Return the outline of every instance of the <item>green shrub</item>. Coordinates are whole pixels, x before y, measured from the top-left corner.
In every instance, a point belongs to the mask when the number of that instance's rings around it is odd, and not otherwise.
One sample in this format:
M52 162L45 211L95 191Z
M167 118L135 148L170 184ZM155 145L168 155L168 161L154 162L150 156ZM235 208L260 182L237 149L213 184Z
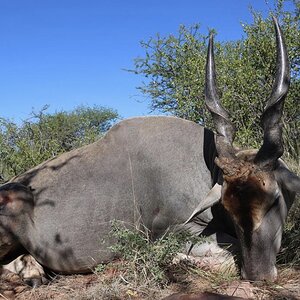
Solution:
M111 234L116 240L116 244L110 247L110 248L116 255L122 259L121 268L126 281L133 283L135 285L151 285L156 284L161 286L166 284L169 282L168 271L173 264L174 257L184 246L186 242L191 241L195 243L200 239L192 237L188 233L178 232L168 232L160 238L154 241L151 240L149 231L143 227L143 231L133 226L130 227L126 226L120 222L113 221ZM96 270L103 271L103 265L100 265Z
M93 142L101 137L119 117L116 111L111 109L97 106L91 107L78 107L69 112L62 111L51 114L47 112L48 106L45 106L40 112L36 113L33 112L31 117L19 124L7 119L0 118L0 171L3 181L7 181L14 176L20 174L46 160L54 157L62 153Z
M274 78L274 71L276 64L274 26L271 16L277 16L284 34L289 54L291 69L291 86L285 103L283 121L285 148L286 153L295 159L299 158L300 112L299 100L300 86L300 78L299 74L300 66L300 33L299 28L300 18L298 1L290 2L292 9L286 10L285 6L286 0L275 0L269 2L274 4L274 9L270 11L268 17L263 17L263 14L251 9L253 20L250 24L242 23L244 35L240 40L219 42L219 38L215 38L215 55L217 71L217 80L221 101L230 113L231 119L238 130L236 138L237 146L259 148L262 141L262 131L260 125L260 117L271 91ZM150 100L150 106L153 111L160 111L194 121L212 129L211 118L205 107L204 85L208 30L197 24L190 27L181 25L177 33L164 36L158 35L141 43L145 55L135 59L133 73L146 77L138 89Z

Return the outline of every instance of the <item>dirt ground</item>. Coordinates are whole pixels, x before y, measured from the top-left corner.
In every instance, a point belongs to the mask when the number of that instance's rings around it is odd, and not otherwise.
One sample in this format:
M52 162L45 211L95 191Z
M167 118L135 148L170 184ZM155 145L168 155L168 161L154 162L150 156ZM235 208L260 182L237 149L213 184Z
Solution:
M17 275L11 274L2 275L0 278L0 299L40 300L49 299L65 299L86 300L90 299L113 300L148 300L161 299L169 295L177 292L192 293L197 293L206 291L228 295L237 296L246 299L263 299L293 300L300 299L300 270L293 268L283 268L279 270L279 276L277 282L273 283L252 283L234 278L227 279L205 271L197 274L189 272L183 272L186 274L174 274L170 284L163 288L159 288L148 284L144 286L135 284L126 280L126 275L119 273L113 267L101 273L95 274L64 276L55 276L46 284L37 288L32 288L23 283Z

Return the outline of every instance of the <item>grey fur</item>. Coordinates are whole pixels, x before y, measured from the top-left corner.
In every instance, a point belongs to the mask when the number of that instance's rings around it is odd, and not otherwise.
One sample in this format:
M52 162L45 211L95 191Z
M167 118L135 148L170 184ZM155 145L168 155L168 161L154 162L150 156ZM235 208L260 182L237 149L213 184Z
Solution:
M107 249L113 242L109 234L111 227L110 221L115 219L130 224L142 224L151 230L154 238L159 236L168 228L185 222L211 187L211 178L203 157L203 128L195 123L172 117L143 117L123 121L113 127L102 139L95 143L70 152L48 161L11 180L23 184L32 190L34 205L29 207L30 213L20 212L10 225L6 226L4 216L0 216L1 228L14 228L12 233L23 247L36 258L39 263L53 270L66 273L87 272L98 263L109 261L113 254Z

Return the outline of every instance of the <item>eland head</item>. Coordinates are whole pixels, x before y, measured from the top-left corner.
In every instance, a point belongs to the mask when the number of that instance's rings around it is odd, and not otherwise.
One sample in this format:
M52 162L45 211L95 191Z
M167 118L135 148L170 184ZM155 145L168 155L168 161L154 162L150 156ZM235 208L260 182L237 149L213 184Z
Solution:
M210 35L207 58L206 73L205 102L212 115L216 130L216 146L218 154L215 162L222 171L223 181L221 196L221 202L232 219L241 249L241 273L243 278L251 280L273 280L277 277L276 262L276 256L280 248L284 222L290 205L289 200L295 193L300 191L300 179L288 169L280 158L283 153L282 128L281 118L285 99L288 91L290 80L290 74L288 57L283 35L276 19L274 19L277 47L277 60L276 75L271 94L263 112L261 122L264 134L263 142L260 150L236 150L233 145L236 130L230 120L228 112L222 107L217 93L213 46L213 36Z

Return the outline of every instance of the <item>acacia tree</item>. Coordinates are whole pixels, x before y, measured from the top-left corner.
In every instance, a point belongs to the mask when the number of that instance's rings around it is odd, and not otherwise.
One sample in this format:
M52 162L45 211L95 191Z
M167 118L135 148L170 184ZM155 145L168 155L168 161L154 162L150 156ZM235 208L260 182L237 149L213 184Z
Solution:
M0 172L3 182L50 158L52 158L62 153L93 142L101 137L118 118L117 112L109 108L99 107L94 107L79 107L70 112L63 111L52 114L46 112L47 106L38 113L32 113L32 117L25 121L20 125L10 120L4 119L0 119Z
M252 11L253 19L253 24L243 24L244 36L241 40L215 43L215 52L219 92L220 96L225 107L230 111L232 119L238 129L236 141L241 146L259 147L262 140L262 134L260 126L260 118L267 98L271 91L274 77L276 53L273 23L271 16L275 14L281 23L289 53L292 74L290 91L286 100L285 111L283 119L286 151L287 155L291 155L295 158L299 158L299 149L300 107L299 103L300 87L300 78L299 74L300 60L299 3L295 1L295 11L284 11L284 1L277 1L275 9L265 18L258 12ZM150 108L195 121L208 127L213 126L206 111L204 103L204 75L208 36L200 33L200 25L195 25L189 28L181 26L177 35L172 35L165 37L158 35L146 42L142 42L142 46L145 50L145 56L134 60L135 68L131 71L145 76L145 82L138 88L144 94L150 97Z

